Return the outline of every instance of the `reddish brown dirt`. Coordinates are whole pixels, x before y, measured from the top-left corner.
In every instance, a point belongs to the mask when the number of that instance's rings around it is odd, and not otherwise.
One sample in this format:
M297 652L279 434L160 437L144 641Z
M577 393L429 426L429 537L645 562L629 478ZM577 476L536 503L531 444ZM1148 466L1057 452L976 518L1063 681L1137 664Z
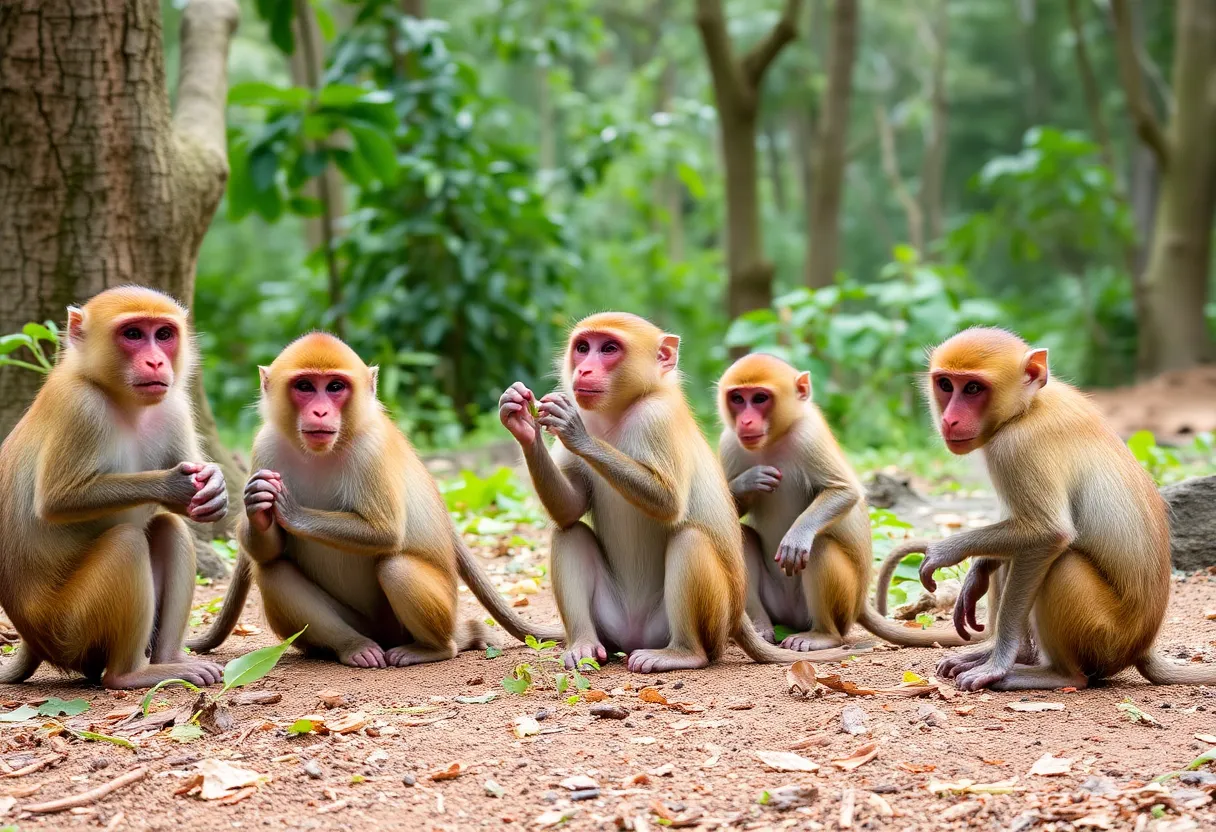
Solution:
M224 734L180 746L161 734L143 737L134 751L92 742L40 739L29 726L0 726L0 759L13 768L61 749L64 761L40 772L0 780L0 798L36 785L0 822L28 829L292 828L445 830L531 828L546 811L576 810L569 829L614 828L614 817L642 819L633 828L658 828L656 809L700 818L700 828L838 828L849 789L855 802L854 829L1041 828L1216 828L1209 786L1170 781L1159 793L1135 791L1155 776L1181 768L1212 746L1194 736L1216 733L1216 687L1150 687L1131 670L1100 689L1068 693L957 695L953 698L848 697L834 693L804 700L786 693L785 667L753 665L733 646L717 667L644 678L613 662L592 677L597 689L626 688L607 702L629 709L624 721L594 719L586 702L568 707L551 689L522 697L504 692L499 681L529 651L515 646L493 661L475 651L438 665L365 672L289 654L268 677L250 688L283 695L275 705L232 707L237 727ZM1195 576L1177 582L1160 645L1170 656L1216 655L1216 622L1204 618L1216 605L1216 578ZM237 804L224 806L174 794L196 760L216 757L267 775L270 779ZM0 687L0 700L31 702L47 696L89 699L91 711L69 722L109 729L102 716L138 701L141 694L112 694L44 670L29 685ZM869 653L847 668L823 667L859 684L891 686L909 669L928 677L939 653L925 648ZM330 718L358 710L369 715L374 735L288 737L284 729L299 717L323 711L316 695L325 688L346 693L351 705L326 712ZM140 765L148 766L149 777L76 813L36 817L20 813L23 805L86 791ZM808 737L815 743L797 751L822 767L812 774L767 771L754 752L784 751ZM927 789L932 781L991 783L1017 777L1016 793L992 796L936 796ZM782 811L757 803L763 791L789 784L815 786L818 794L805 808ZM573 775L591 776L602 790L597 798L574 803L559 782ZM704 712L685 713L637 699L636 689L655 685L669 700L705 706ZM1055 777L1027 776L1032 764L1046 753L1073 760L1070 773ZM547 733L519 740L510 731L515 717L549 711L540 726ZM1130 723L1116 706L1128 697L1163 723L1163 729ZM852 704L864 711L869 736L852 736L841 731L841 711ZM225 661L273 639L264 634L230 639L217 657ZM851 773L829 765L876 741L878 756ZM1063 711L1016 713L1006 706L1025 700L1063 703ZM538 620L555 618L547 591L521 611ZM427 775L456 762L468 771L456 780L434 783ZM423 716L377 713L377 709L433 704L440 708ZM927 703L946 716L937 728L918 723L918 709ZM498 692L490 704L455 704L451 697ZM156 697L179 707L191 697L177 689ZM448 713L452 718L419 727L408 724ZM243 621L262 624L255 601ZM502 798L489 795L488 779L502 787ZM200 599L217 596L219 588L200 589ZM303 762L315 764L312 780Z

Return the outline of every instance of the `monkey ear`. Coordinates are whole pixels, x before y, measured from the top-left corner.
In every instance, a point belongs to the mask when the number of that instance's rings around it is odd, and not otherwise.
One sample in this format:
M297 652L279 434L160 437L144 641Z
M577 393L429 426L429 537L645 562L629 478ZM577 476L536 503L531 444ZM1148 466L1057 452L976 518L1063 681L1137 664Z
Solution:
M70 306L67 309L68 346L78 346L83 343L85 335L84 328L85 312L80 307Z
M372 396L375 397L377 393L378 385L378 375L379 369L378 365L373 365L368 368L369 372L369 383Z
M1048 356L1048 350L1044 348L1030 350L1023 360L1025 379L1025 384L1034 390L1041 389L1049 379Z
M680 337L673 334L665 334L661 336L658 352L658 360L661 372L665 373L676 369L678 362L678 356L680 341Z
M259 365L258 368L261 388L263 392L269 392L270 368L266 366Z
M795 390L800 401L806 401L811 398L812 390L812 386L811 377L809 371L804 371L799 373L795 380Z

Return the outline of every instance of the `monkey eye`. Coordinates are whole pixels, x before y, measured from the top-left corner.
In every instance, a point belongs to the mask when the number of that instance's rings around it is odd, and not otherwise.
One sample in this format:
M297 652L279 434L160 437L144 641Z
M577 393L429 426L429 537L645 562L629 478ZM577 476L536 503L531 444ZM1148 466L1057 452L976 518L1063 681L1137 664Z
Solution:
M753 404L757 405L766 403L770 397L767 393L758 393L753 396L752 400Z
M588 342L579 340L575 345L575 351L580 354L587 354L590 350L590 346Z
M174 336L175 332L172 327L165 326L158 329L155 334L156 340L163 342L171 340Z
M305 393L311 393L315 392L315 388L311 381L305 379L301 379L295 382L294 387L297 391Z
M610 341L605 343L601 349L602 353L614 353L620 350L619 345L615 342Z
M327 392L332 393L339 393L346 389L346 382L339 380L332 380L326 387Z
M123 337L132 341L140 340L143 336L143 332L137 327L128 327L122 333Z
M964 394L969 395L975 395L983 391L983 386L974 380L966 384L963 390Z
M730 401L732 404L739 405L745 404L745 400L742 394L736 392L730 394Z
M949 378L942 377L938 379L937 384L938 388L943 392L948 393L952 393L954 389L953 385Z

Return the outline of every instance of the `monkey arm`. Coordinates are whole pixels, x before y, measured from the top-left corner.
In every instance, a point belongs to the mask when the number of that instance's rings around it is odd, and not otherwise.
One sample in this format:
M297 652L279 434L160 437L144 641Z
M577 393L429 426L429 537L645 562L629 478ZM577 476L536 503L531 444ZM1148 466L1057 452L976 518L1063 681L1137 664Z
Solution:
M930 544L921 565L920 572L922 584L931 592L937 588L931 576L939 569L956 565L968 557L979 557L986 561L1010 559L1016 561L1034 557L1036 552L1052 552L1052 559L1068 548L1074 536L1072 531L1062 528L1061 524L1050 523L1040 524L1017 523L1010 518L985 527L960 533Z
M45 522L59 524L85 522L150 503L158 503L177 513L183 513L194 492L189 475L181 473L176 469L128 474L94 474L85 478L55 480L39 471L35 492L35 503L38 516Z
M590 508L590 489L582 477L577 477L577 486L557 464L539 436L532 446L525 451L525 457L534 486L544 507L559 528L566 529L574 525Z
M683 508L674 483L661 472L641 461L627 455L611 445L595 437L588 437L589 441L571 450L583 459L598 473L602 476L629 502L648 515L662 522L673 523L679 520Z
M329 511L296 506L280 516L280 522L288 533L356 554L379 556L398 551L403 547L404 523L394 524L384 522L376 522L358 513L338 511Z
M238 542L241 549L247 553L252 560L261 565L268 563L280 557L285 549L286 538L281 527L273 521L265 532L260 531L253 527L252 523L246 518L240 524L238 531Z
M861 496L856 490L848 486L826 488L819 492L795 522L788 533L793 532L806 537L808 541L828 528L844 516L860 502Z

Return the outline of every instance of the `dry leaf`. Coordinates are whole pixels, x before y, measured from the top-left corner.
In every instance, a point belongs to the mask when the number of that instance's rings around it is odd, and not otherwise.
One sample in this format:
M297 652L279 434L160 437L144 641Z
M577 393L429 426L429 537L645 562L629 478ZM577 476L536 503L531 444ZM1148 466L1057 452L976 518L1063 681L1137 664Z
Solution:
M585 700L593 703L602 701L606 699L608 695L605 691L598 689L590 689L583 695Z
M1064 710L1065 706L1061 703L1045 702L1013 702L1006 705L1007 709L1020 712L1039 712Z
M724 750L722 747L712 743L707 743L702 749L712 755L701 764L701 768L705 769L713 767L717 765Z
M329 709L345 706L349 704L346 694L332 689L326 689L318 692L317 697L324 706Z
M525 737L536 735L540 733L540 724L536 719L530 716L519 716L514 719L512 730L516 737L521 739Z
M247 637L261 634L262 630L257 626L240 623L233 628L232 633L234 635L243 637Z
M648 775L659 777L665 777L673 775L675 768L672 763L666 763L657 768L648 770Z
M432 771L429 775L429 779L433 781L442 781L453 780L468 772L469 769L463 763L455 762L450 764L447 768L439 769Z
M898 762L897 767L907 772L916 774L932 772L936 768L935 764L916 764L908 762Z
M791 752L777 751L756 751L754 755L770 768L777 771L792 772L815 772L821 767L812 760Z
M574 775L563 780L559 783L562 787L570 791L575 791L598 788L600 784L594 779L585 775Z
M225 761L214 759L206 759L194 764L198 774L192 779L190 788L183 793L199 789L199 797L204 800L217 800L232 796L243 789L268 779L266 775L247 769L241 768Z
M525 595L518 595L512 602L512 606L516 608L520 608L529 606L529 598Z
M806 696L814 693L818 685L816 669L812 663L805 660L798 660L786 671L786 678L788 690L791 694Z
M988 784L978 784L969 779L962 779L954 783L931 781L927 788L931 792L937 794L946 794L950 793L961 794L1008 794L1024 789L1015 786L1018 778L1014 777L1007 780Z
M955 714L963 716L968 715L974 711L976 706L974 705L960 705L955 707Z
M654 703L664 705L669 705L668 701L665 696L654 687L646 687L639 691L638 698L644 702Z
M844 771L853 771L876 757L878 753L878 743L870 743L863 746L848 757L844 758L839 758L831 760L832 765Z
M534 825L542 827L550 827L559 825L575 817L578 812L578 808L570 807L572 808L550 810L544 813L535 819Z
M1216 744L1216 735L1208 734L1195 734L1194 738L1202 742L1212 744Z
M650 781L649 775L645 773L638 773L626 778L622 784L622 789L629 789L649 785Z
M347 734L356 732L366 727L369 723L369 719L367 715L361 712L353 712L334 719L326 719L325 724L329 731L339 734Z
M1049 754L1045 754L1035 762L1029 772L1029 776L1054 776L1070 773L1073 760L1066 758L1057 758Z
M693 703L685 702L676 702L669 705L672 709L685 714L703 713L708 709L705 706Z
M1216 610L1207 610L1204 614L1205 619L1210 620L1216 620Z
M658 817L665 828L680 828L699 825L699 821L703 811L695 807L679 814L674 814L658 799L650 801L650 811Z
M724 707L729 710L749 710L754 708L754 703L749 700L735 699L728 701Z

